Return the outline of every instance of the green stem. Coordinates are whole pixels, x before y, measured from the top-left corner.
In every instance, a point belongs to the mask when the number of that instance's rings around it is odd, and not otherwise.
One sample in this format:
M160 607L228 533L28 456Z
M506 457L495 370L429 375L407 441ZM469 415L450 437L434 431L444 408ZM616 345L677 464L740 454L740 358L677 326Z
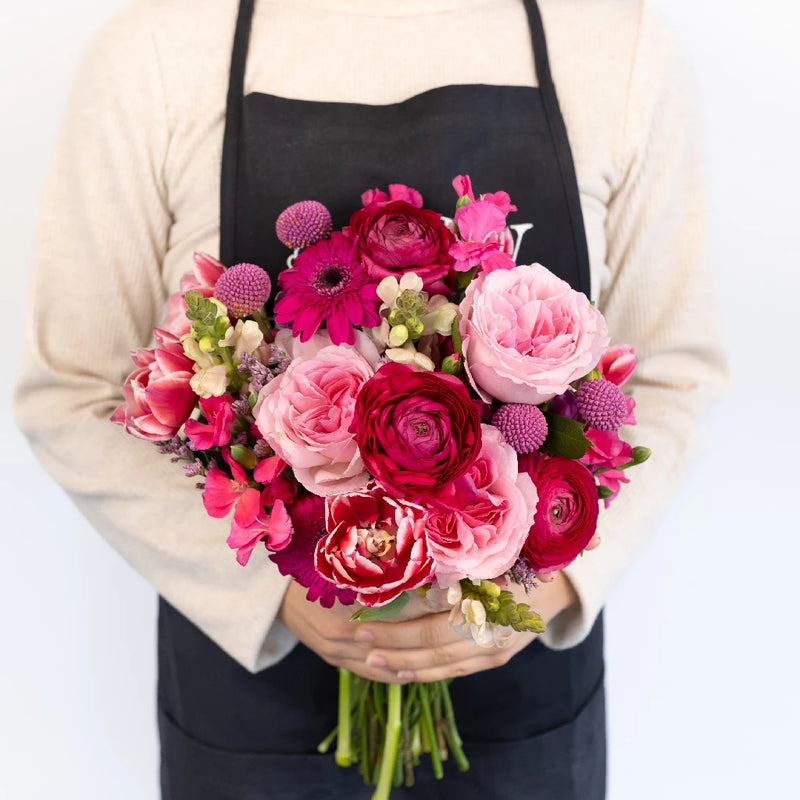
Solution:
M350 766L352 760L351 745L351 705L350 701L351 673L345 669L339 669L339 678L338 733L335 757L337 765L344 767Z
M462 740L456 726L455 717L447 681L441 681L442 698L445 712L445 718L447 722L447 732L449 745L458 767L460 771L467 771L469 768L469 763L463 750L462 745Z
M427 684L419 684L419 692L421 704L422 716L422 722L426 737L430 745L430 752L434 777L440 780L443 776L443 768L433 721Z
M392 782L395 774L395 766L397 759L398 742L401 729L401 715L402 687L398 684L389 684L387 688L388 698L388 709L386 722L382 760L375 793L374 793L371 800L388 800Z
M336 737L338 733L338 725L331 732L317 747L317 751L321 754L327 753L333 741Z

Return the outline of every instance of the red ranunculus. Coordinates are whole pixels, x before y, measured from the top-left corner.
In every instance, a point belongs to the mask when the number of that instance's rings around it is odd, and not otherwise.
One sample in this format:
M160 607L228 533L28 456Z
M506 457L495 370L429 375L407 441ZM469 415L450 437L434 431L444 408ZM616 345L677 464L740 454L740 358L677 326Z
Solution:
M546 573L566 567L585 549L595 534L599 509L598 495L594 478L587 468L578 461L561 457L548 457L536 453L519 457L519 469L528 473L537 488L539 499L533 525L522 551L536 571Z
M481 431L478 411L463 383L454 377L443 373L418 371L407 365L390 363L383 366L362 387L357 397L353 424L361 457L368 471L384 488L395 496L416 501L442 488L465 473L477 458L481 448Z
M357 600L365 606L379 606L390 602L403 592L425 585L433 579L436 564L429 552L425 531L427 514L420 506L391 498L380 487L373 483L362 491L340 494L326 499L326 528L329 533L317 542L315 554L315 567L320 574L341 589L351 589L357 592Z
M347 233L357 238L359 254L369 270L370 278L377 282L390 275L400 278L404 272L412 271L418 274L423 281L425 290L434 293L448 293L450 289L446 282L452 270L453 260L448 251L454 239L438 213L427 209L419 208L403 200L393 200L388 202L373 202L353 214Z

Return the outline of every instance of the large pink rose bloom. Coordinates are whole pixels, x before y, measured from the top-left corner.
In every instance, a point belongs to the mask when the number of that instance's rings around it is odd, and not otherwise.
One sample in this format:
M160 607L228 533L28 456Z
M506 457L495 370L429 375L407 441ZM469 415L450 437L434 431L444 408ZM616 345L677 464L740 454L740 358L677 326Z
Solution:
M296 358L286 371L262 387L254 411L256 425L264 438L281 458L291 466L298 481L312 493L323 496L362 488L369 480L358 451L355 435L349 431L353 420L356 397L361 387L373 374L372 366L350 346L327 346L318 351L313 358Z
M429 498L434 507L429 516L427 530L430 551L437 563L436 578L441 586L448 587L464 577L479 579L493 579L510 569L517 559L533 523L538 497L536 488L528 473L517 471L517 454L504 441L501 432L492 426L482 425L482 452L462 480L453 484L450 491Z
M351 589L357 592L357 600L365 606L379 606L390 602L405 591L420 587L432 581L436 565L429 551L425 534L426 512L421 507L391 498L377 485L373 484L360 492L338 495L326 499L326 527L329 534L318 541L315 554L315 567L320 574L341 589Z
M137 369L129 375L123 387L125 402L116 409L111 418L113 422L124 426L127 432L139 438L154 441L167 440L174 436L193 411L198 398L190 386L194 362L185 355L181 344L177 337L164 330L155 329L153 336L157 347L140 349L131 354Z
M571 382L586 375L597 363L609 341L605 320L582 293L577 292L543 266L536 264L482 274L470 284L460 307L462 318L460 324L465 364L472 382L485 399L495 398L507 403L540 404L563 392Z

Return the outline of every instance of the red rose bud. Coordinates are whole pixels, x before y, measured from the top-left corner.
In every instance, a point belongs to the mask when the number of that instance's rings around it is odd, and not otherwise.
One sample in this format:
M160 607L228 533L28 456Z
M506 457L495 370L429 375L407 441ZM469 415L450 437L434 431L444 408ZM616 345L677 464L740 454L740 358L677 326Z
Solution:
M539 497L535 518L522 552L537 572L549 572L566 567L587 547L595 535L599 508L599 504L595 480L587 468L577 461L561 457L548 457L537 454L519 456L519 469L528 473L536 486Z
M475 461L481 449L481 434L479 413L463 383L453 376L425 371L417 371L408 365L390 363L383 366L362 386L356 400L353 428L361 457L368 470L382 486L396 497L417 500L443 487L465 473Z

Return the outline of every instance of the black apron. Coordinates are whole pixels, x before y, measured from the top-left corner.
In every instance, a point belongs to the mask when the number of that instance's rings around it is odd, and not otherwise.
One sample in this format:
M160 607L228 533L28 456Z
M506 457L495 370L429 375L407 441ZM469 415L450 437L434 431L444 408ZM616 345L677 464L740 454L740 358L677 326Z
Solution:
M275 278L289 254L274 233L274 221L286 205L315 198L331 209L335 228L346 224L364 190L400 182L420 190L427 207L452 216L456 197L449 182L458 174L470 174L477 192L506 190L519 209L508 222L534 224L523 236L517 263L540 262L589 295L589 261L573 161L550 72L541 18L535 0L525 0L540 88L457 84L434 89L399 103L379 106L294 100L258 93L243 96L243 80L254 0L241 0L233 50L222 166L221 260L228 265L245 261L266 266ZM338 673L300 643L279 663L255 675L247 672L162 598L159 615L159 724L162 750L161 783L164 800L288 800L371 797L356 768L337 768L332 754L318 755L315 747L336 725ZM534 642L503 667L456 680L450 689L471 770L460 774L454 763L445 763L445 780L436 781L425 763L416 771L415 788L392 790L395 800L466 797L548 800L601 800L605 795L605 728L602 623L600 619L584 643L559 653Z

